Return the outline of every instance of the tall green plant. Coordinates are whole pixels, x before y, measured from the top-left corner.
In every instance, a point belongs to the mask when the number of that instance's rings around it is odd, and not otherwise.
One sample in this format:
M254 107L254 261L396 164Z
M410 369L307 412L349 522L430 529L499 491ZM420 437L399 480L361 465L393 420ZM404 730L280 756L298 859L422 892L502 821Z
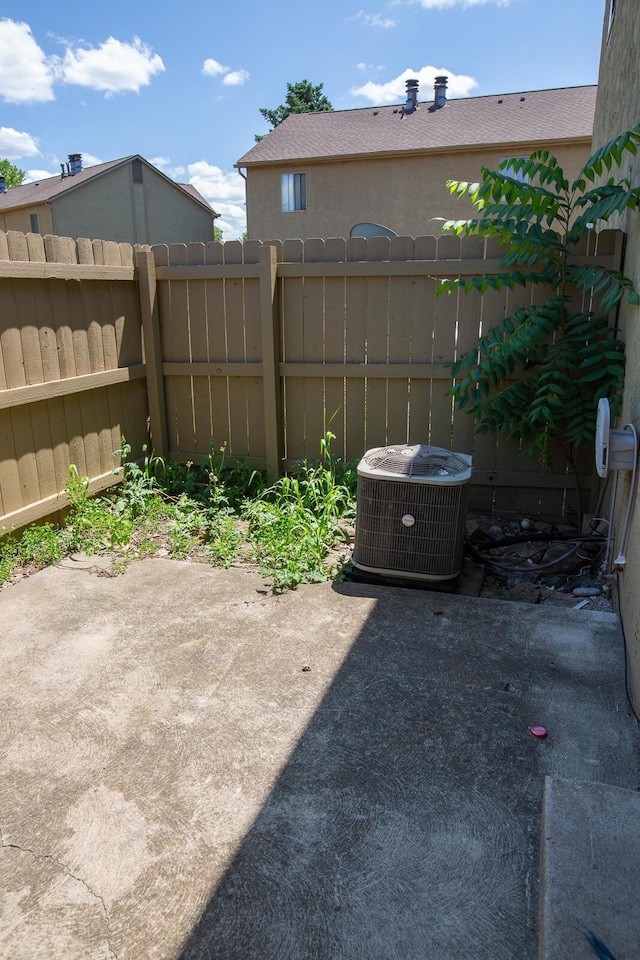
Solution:
M571 462L574 447L593 439L598 399L606 395L617 397L622 386L624 371L624 347L609 324L607 315L625 295L632 304L640 300L630 280L617 271L576 259L576 248L585 233L608 221L613 214L640 206L640 187L631 185L628 178L610 176L605 183L595 183L619 165L627 152L635 155L640 138L640 124L601 147L587 162L571 184L555 157L543 149L528 157L502 160L498 172L483 167L481 183L447 180L449 191L459 197L468 195L480 216L474 219L445 222L444 228L456 234L495 238L506 250L498 262L499 274L441 281L437 294L547 286L552 292L541 302L517 308L481 337L477 346L450 364L455 383L451 391L459 408L467 408L477 419L477 433L495 432L520 440L522 450L548 461L551 439L558 438ZM582 293L589 307L581 311L575 308L576 292Z

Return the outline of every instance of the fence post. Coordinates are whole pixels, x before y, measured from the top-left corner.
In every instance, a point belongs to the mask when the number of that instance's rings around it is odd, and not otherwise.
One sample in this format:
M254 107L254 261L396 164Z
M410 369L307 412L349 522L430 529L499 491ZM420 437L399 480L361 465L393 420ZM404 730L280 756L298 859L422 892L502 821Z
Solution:
M154 256L152 250L136 250L136 258L138 289L142 324L151 438L154 455L165 458L168 454L168 438L160 332L156 274Z
M260 269L260 305L262 340L262 353L266 463L269 479L275 479L280 475L283 455L283 421L281 404L279 326L276 305L277 249L272 246L263 246L260 251L259 259Z

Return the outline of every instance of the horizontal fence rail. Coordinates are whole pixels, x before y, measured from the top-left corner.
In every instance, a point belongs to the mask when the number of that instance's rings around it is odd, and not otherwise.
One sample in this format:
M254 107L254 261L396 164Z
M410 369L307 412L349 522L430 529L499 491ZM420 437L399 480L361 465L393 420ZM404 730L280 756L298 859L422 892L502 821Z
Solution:
M7 528L45 516L65 504L64 490L70 462L99 489L107 485L123 433L138 457L150 431L154 452L173 460L198 460L221 448L277 474L302 458L315 458L327 429L336 435L332 451L346 460L357 460L371 447L408 442L428 443L473 455L472 508L559 518L576 511L575 481L557 450L552 470L521 456L517 442L474 433L473 418L451 406L449 364L513 309L545 294L539 289L435 297L440 278L497 272L498 251L493 241L471 238L441 237L217 242L134 248L126 244L0 232L0 526ZM622 234L605 231L586 237L580 258L619 269ZM583 487L594 487L591 449L583 449L577 466Z

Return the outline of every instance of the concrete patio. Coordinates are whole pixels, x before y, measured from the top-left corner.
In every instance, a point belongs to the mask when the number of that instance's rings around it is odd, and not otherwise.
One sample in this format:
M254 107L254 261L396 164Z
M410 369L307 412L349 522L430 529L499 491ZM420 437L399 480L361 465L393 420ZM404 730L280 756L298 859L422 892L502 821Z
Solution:
M101 576L97 566L68 560L0 593L1 746L0 785L0 956L5 960L205 960L356 960L533 960L538 956L542 809L546 778L602 784L621 795L638 787L638 732L625 700L621 635L614 615L364 585L324 583L274 597L258 574L163 560L135 562L122 577ZM619 960L630 960L630 929L608 925L606 910L597 929L587 900L556 901L564 950L549 957L597 957L586 929ZM549 737L535 740L530 725L544 724ZM546 812L562 811L567 791Z

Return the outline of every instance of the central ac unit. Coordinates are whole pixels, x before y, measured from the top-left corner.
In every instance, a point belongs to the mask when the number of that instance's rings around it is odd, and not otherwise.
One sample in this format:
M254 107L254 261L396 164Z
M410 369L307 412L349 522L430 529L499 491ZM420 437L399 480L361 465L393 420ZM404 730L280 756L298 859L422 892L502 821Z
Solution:
M435 581L454 579L461 572L472 458L466 454L454 453L439 447L415 444L404 444L368 450L358 466L357 512L354 563L360 570L381 575Z

